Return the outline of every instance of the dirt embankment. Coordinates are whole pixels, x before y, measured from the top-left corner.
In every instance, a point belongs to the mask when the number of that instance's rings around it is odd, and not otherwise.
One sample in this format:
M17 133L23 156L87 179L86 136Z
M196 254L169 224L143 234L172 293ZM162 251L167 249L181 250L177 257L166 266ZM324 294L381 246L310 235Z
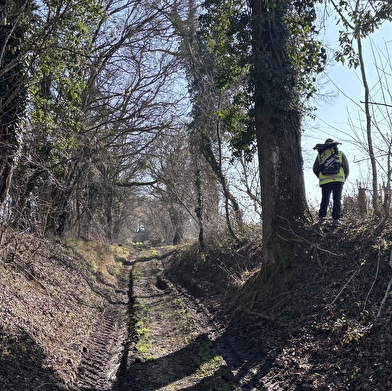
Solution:
M392 228L388 223L370 220L346 222L339 230L320 229L316 226L310 230L298 232L297 241L301 243L296 259L270 272L268 282L262 269L260 247L255 240L241 247L231 246L211 249L202 257L194 251L172 260L172 264L168 272L172 279L179 282L213 312L215 320L221 319L223 327L215 343L234 376L234 384L241 390L282 391L377 391L390 391L392 387L392 310L391 293L388 289L392 280Z

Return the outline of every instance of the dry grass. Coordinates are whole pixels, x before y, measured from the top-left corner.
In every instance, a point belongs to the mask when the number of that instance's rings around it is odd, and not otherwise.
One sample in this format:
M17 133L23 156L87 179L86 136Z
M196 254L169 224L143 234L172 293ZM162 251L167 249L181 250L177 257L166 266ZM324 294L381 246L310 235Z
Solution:
M118 246L113 246L100 242L87 241L74 239L66 239L65 244L87 262L93 274L97 276L100 279L110 284L114 284L122 266L122 261L129 255L129 251L127 248Z

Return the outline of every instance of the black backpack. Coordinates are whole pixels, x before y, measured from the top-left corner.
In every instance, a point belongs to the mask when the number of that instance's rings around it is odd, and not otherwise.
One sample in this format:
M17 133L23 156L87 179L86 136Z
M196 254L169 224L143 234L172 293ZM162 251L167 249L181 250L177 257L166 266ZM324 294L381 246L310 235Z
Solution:
M342 165L339 158L338 149L335 147L332 152L322 164L320 164L320 172L324 175L331 175L338 174ZM320 157L322 153L320 150Z

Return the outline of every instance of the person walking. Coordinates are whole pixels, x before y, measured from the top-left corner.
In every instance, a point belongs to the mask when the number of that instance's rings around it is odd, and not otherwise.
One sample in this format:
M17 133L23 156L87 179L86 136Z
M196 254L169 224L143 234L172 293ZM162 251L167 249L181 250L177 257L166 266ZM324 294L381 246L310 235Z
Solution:
M341 205L341 199L344 182L349 177L349 166L348 161L344 153L338 149L339 142L336 141L331 138L326 139L324 144L318 144L313 148L319 152L314 162L313 169L314 174L318 177L321 189L322 197L319 212L319 217L321 222L326 217L331 195L333 195L332 221L332 227L335 228L340 225Z

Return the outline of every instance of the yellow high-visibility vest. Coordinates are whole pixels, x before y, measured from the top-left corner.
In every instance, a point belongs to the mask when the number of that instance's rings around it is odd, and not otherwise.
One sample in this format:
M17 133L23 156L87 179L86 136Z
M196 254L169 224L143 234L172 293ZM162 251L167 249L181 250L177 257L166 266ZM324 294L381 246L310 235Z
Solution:
M335 182L345 182L345 175L342 164L343 162L342 152L338 150L338 155L341 166L338 173L336 174L331 174L323 175L320 170L319 175L319 185L321 186L328 183ZM319 164L322 164L333 152L333 148L328 148L328 149L324 151L321 155L319 153L318 158Z

